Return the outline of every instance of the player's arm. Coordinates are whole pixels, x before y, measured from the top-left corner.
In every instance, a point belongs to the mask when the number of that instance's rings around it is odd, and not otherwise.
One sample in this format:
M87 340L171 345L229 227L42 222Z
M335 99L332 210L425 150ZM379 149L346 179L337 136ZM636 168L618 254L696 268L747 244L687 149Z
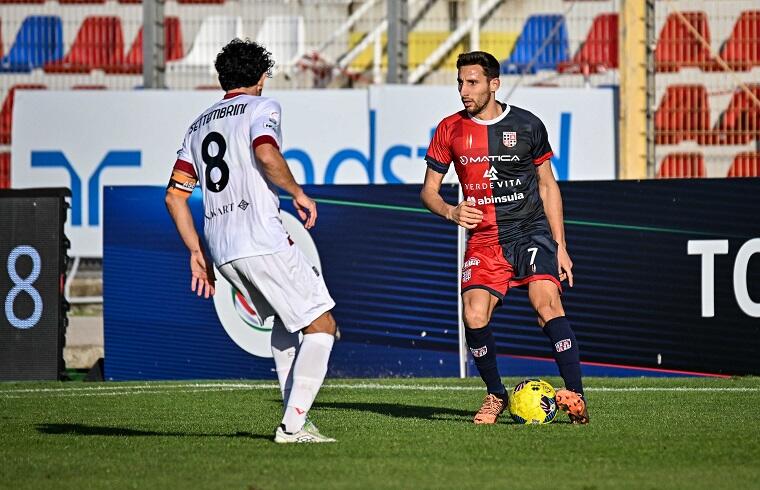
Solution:
M537 167L539 192L543 203L544 211L554 239L558 244L558 261L560 280L568 279L569 286L573 287L572 262L567 251L565 237L562 199L559 187L554 177L550 164L546 162Z
M268 179L274 184L282 189L293 197L294 206L306 229L312 228L316 222L317 216L316 203L304 193L303 189L296 182L284 158L277 147L271 143L265 142L255 146L254 151L256 159L261 165Z
M446 203L440 194L440 190L444 174L429 168L426 172L422 189L420 194L421 200L427 209L436 214L461 226L468 229L474 229L482 220L482 211L476 208L473 204L468 201L463 201L456 206Z
M174 169L165 197L165 203L168 211L174 222L180 236L191 255L190 261L191 275L191 290L207 298L215 293L213 269L210 267L211 263L207 260L198 234L195 228L191 212L187 202L197 181L194 176L178 169Z

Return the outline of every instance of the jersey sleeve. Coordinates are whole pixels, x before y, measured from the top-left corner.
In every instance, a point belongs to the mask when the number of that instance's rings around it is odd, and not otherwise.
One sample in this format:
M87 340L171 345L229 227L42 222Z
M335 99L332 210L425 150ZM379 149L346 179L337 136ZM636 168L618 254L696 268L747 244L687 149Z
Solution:
M196 172L194 159L190 147L190 134L189 131L186 135L180 148L177 152L177 159L172 170L179 170L193 177L197 180L197 172Z
M446 174L452 159L450 145L449 129L443 120L437 127L429 146L426 154L425 159L429 168L439 173Z
M254 148L260 144L269 143L280 149L281 145L281 106L276 100L268 99L258 106L255 111L251 125L251 142Z
M533 128L533 144L531 154L534 165L540 165L554 155L548 139L547 131L543 123L540 119L537 118Z

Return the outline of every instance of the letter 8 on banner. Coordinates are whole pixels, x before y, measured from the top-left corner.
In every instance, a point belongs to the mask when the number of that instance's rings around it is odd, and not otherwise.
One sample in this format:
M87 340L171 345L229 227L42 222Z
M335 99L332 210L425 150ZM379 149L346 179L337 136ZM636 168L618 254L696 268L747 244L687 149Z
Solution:
M215 268L216 284L216 292L213 298L217 315L228 336L240 347L247 352L259 357L272 357L271 348L271 335L275 320L274 312L271 307L261 295L250 299L246 291L239 291L222 276L219 270ZM304 254L309 261L313 265L321 272L321 263L315 243L309 234L295 216L285 212L281 212L281 217L286 230L295 244Z

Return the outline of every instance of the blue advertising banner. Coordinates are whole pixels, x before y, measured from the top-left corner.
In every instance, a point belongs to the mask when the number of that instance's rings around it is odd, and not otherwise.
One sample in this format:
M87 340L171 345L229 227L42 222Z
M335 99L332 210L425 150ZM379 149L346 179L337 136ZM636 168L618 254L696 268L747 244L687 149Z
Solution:
M580 345L585 375L711 375L760 374L760 229L755 213L760 207L760 179L712 180L562 182L568 249L574 262L575 288L564 288L563 303ZM455 376L459 375L457 321L457 228L420 207L418 185L378 186L307 186L307 192L319 202L319 222L305 238L289 227L296 242L319 264L337 305L334 312L343 334L332 355L329 376ZM189 289L188 256L163 205L163 187L107 187L105 194L104 270L106 378L115 379L274 378L273 363L268 357L267 319L257 318L243 299L219 287L214 300L198 299ZM492 319L504 376L556 374L549 343L538 327L524 289L512 289ZM284 223L298 228L289 200L282 199ZM200 196L193 194L190 202L200 230L202 217ZM456 203L457 187L448 185L442 190L447 202Z

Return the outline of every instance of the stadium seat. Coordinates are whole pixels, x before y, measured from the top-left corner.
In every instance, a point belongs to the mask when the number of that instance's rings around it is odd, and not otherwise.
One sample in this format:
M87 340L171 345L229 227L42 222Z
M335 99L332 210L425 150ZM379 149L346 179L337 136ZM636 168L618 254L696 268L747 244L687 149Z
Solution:
M142 2L142 0L117 0L118 3L123 4L141 4Z
M743 152L736 155L726 177L760 177L760 152Z
M710 113L707 90L703 85L670 85L667 89L655 114L655 143L660 144L677 144L684 140L695 140L701 143L706 143L710 136Z
M9 51L0 61L0 72L9 72L26 73L47 63L58 60L63 56L62 21L59 16L29 16L22 22L15 39Z
M742 145L754 140L760 140L760 106L740 87L734 94L727 108L720 118L714 130L714 138L712 142L716 144ZM760 84L747 86L756 99L760 99Z
M6 189L10 187L10 152L0 152L0 189Z
M15 96L15 92L18 90L38 90L48 88L44 85L40 84L17 84L10 88L5 98L0 111L0 144L10 144L11 140L12 118L13 107Z
M588 33L585 41L571 61L558 63L558 71L562 73L595 73L618 67L618 13L609 13L596 16Z
M88 73L94 69L101 69L107 66L118 65L123 62L123 42L121 22L120 18L115 16L91 16L85 18L68 53L64 58L56 62L45 64L44 71L50 73Z
M101 84L79 84L71 87L71 90L107 90L108 86Z
M288 16L272 15L265 18L256 36L255 41L265 47L272 54L274 59L278 65L286 65L297 56L304 54L305 48L304 20L302 16Z
M142 73L143 67L143 28L141 27L138 32L134 41L122 64L116 65L111 65L103 67L105 72L111 74L137 74ZM182 42L182 36L179 17L167 16L164 20L164 51L165 61L171 61L181 59L183 54Z
M673 153L667 155L663 160L657 174L657 178L702 178L706 177L706 172L704 158L701 153Z
M191 48L185 57L177 61L167 63L167 70L176 71L205 69L210 73L216 73L213 64L216 56L223 46L236 37L242 37L243 25L241 16L208 16L202 23L194 40Z
M722 48L720 57L734 70L746 71L754 66L760 65L760 11L744 11L740 16L733 28L731 35Z
M41 4L45 3L46 0L0 0L0 4Z
M225 0L177 0L177 3L182 4L223 4Z
M501 63L501 72L505 74L532 73L544 69L552 70L556 69L558 63L568 60L568 35L564 16L557 14L548 14L544 15L531 15L527 20L509 58ZM531 64L534 57L535 61Z
M693 67L708 69L714 65L708 47L704 46L695 35L681 19L677 13L670 13L660 33L655 52L655 63L657 71L666 72L678 71L681 67ZM709 45L711 39L706 13L699 11L692 12L681 12L686 21L693 26Z
M59 5L60 4L104 4L106 0L58 0Z

